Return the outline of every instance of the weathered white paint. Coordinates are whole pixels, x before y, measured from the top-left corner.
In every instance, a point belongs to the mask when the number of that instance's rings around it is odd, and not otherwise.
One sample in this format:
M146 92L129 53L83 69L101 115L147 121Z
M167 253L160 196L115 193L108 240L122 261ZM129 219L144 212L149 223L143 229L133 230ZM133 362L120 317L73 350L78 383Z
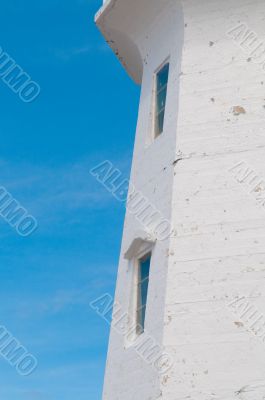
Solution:
M162 378L139 357L132 348L126 348L124 338L111 331L103 400L178 400L239 399L262 400L265 395L265 346L239 324L226 303L236 297L246 296L265 315L265 209L258 207L252 196L247 195L228 170L242 159L265 179L265 73L259 65L247 61L247 57L225 33L239 22L245 22L263 38L265 37L265 4L263 0L110 0L97 15L97 23L130 75L137 81L143 81L131 179L132 183L172 222L178 233L176 237L155 244L153 253L149 295L147 309L147 330L175 359L174 367ZM170 54L170 73L164 134L153 141L151 126L153 73ZM141 228L135 217L127 213L125 221L117 285L116 299L128 312L132 287L133 271L124 255L132 246ZM244 107L246 114L234 115L231 111L235 105Z

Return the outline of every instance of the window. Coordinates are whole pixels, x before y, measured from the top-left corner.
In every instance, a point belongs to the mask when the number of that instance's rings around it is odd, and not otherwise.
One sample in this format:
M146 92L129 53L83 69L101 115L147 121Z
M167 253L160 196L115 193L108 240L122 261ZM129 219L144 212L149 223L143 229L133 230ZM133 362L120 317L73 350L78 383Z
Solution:
M145 321L146 307L148 294L149 278L150 270L151 256L151 253L138 260L138 271L137 294L137 322L138 330L137 334L140 334L144 332L145 325Z
M156 77L156 84L155 82L156 87L155 112L155 137L159 136L163 131L164 125L164 120L166 103L167 91L169 72L169 63L167 63L157 72Z
M140 335L144 333L146 324L146 316L147 304L151 306L152 297L151 288L149 284L150 276L150 272L152 267L152 263L156 239L151 237L148 233L143 230L139 230L136 237L134 237L124 254L125 260L128 260L128 267L127 271L130 284L129 294L130 296L128 304L127 336L125 334L125 348L129 348L133 345Z

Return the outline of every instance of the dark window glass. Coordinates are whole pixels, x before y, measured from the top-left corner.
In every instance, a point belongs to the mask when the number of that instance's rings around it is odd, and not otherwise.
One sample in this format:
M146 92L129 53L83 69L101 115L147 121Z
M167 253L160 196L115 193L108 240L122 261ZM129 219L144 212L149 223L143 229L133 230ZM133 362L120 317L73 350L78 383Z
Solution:
M148 292L149 281L150 269L151 258L151 254L149 254L143 258L139 260L138 280L137 297L137 316L138 330L137 334L144 333L146 308Z
M159 90L160 90L165 86L166 86L168 82L169 68L169 63L166 63L157 74L158 91Z
M140 280L142 281L147 278L149 278L150 268L150 254L147 258L140 260Z
M168 80L169 74L169 63L166 63L157 74L156 77L156 97L155 120L155 136L156 136L160 135L163 131L164 125L164 119L166 103L167 93Z
M157 120L157 125L160 133L161 132L162 134L164 122L164 111L160 111L162 112L159 115L158 113Z

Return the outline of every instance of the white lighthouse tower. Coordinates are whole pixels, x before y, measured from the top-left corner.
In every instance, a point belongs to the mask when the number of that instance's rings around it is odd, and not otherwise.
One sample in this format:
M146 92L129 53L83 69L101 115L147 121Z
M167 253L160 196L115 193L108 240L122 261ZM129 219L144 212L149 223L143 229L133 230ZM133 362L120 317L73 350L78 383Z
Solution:
M265 1L257 0L106 0L96 17L97 25L132 79L142 86L131 179L123 236L103 396L103 400L261 400L265 398L265 136L265 23ZM151 217L158 213L163 218L155 225ZM131 205L137 193L138 209ZM167 220L172 228L167 231Z

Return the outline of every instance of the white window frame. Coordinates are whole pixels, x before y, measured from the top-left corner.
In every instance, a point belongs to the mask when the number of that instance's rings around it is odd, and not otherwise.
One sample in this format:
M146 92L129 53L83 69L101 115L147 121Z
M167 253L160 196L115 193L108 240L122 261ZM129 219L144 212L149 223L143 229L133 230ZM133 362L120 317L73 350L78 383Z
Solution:
M153 257L154 243L152 242L147 242L143 241L143 242L139 249L129 261L129 267L132 273L131 278L132 278L130 298L128 314L128 325L126 338L125 343L125 347L130 347L135 342L137 338L145 333L146 327L148 323L148 306L149 302L147 297L146 311L145 318L145 328L143 332L139 332L137 328L138 320L137 316L138 302L138 293L139 275L139 271L140 261L146 256L150 254L150 265L149 282L148 293L150 293L150 283L152 264Z

